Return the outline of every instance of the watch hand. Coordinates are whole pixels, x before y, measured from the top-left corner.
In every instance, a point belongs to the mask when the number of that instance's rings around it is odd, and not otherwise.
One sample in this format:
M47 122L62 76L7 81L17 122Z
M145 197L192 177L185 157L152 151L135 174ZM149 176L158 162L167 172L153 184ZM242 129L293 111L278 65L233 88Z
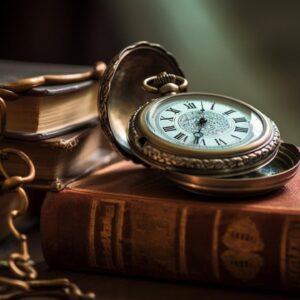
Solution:
M202 114L205 110L203 105L203 101L201 101L201 108Z
M201 108L200 112L201 111L200 115L201 115L199 122L199 125L202 127L207 121L207 120L204 115L204 112L205 110L203 106L203 102L201 100Z
M202 138L204 134L201 132L202 128L202 125L199 130L193 133L194 137L194 144L198 144L200 140L200 138Z
M201 131L202 128L199 129L199 130L193 133L195 137L200 138L204 135Z

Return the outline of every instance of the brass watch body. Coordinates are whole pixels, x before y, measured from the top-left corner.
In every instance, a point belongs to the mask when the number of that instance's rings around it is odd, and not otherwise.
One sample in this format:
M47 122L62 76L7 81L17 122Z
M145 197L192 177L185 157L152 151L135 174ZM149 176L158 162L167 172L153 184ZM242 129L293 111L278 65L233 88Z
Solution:
M244 174L254 170L270 162L277 154L280 143L280 135L277 126L267 117L253 107L239 100L214 94L202 93L197 93L182 93L174 95L168 95L158 99L156 98L139 108L130 120L129 125L129 143L136 155L142 160L154 167L170 171L188 172L192 174L216 176L224 177ZM264 132L258 139L250 143L220 151L205 149L204 147L194 148L189 148L179 144L175 144L160 138L151 131L146 121L147 115L153 108L163 102L165 103L178 97L187 99L202 98L225 99L230 102L237 102L250 108L260 116L264 127Z
M221 95L201 92L187 92L188 82L173 55L168 52L160 45L146 42L139 42L124 49L110 62L104 74L99 95L99 115L103 131L114 148L126 159L159 170L181 187L192 192L214 196L249 196L269 192L285 185L296 173L299 163L299 151L294 145L283 143L278 129L274 122L261 112L243 101Z

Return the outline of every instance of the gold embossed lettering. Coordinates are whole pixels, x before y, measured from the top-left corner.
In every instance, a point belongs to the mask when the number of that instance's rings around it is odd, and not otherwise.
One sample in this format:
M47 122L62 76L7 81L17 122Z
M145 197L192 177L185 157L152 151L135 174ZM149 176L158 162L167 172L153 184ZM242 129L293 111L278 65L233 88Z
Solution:
M286 264L288 283L292 284L293 285L299 285L300 283L300 222L295 220L290 222L289 226L287 239Z
M114 216L115 212L115 209L113 205L106 205L104 209L104 215L102 219L102 226L100 233L100 237L102 248L102 254L101 254L106 264L106 267L111 268L113 267L113 263L111 255L112 253L112 245L111 241L112 233L112 220Z
M260 234L256 225L249 216L242 218L236 219L231 223L229 224L223 237L223 242L229 249L226 250L220 255L226 268L233 276L241 280L246 281L253 279L260 270L264 262L260 254L256 253L264 249L264 245L261 239Z

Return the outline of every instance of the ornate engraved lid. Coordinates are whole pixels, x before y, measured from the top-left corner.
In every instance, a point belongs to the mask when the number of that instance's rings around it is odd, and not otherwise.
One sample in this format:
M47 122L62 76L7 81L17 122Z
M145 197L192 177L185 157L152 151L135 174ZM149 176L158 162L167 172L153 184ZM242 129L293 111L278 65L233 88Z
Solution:
M129 121L134 112L141 106L154 96L142 89L142 83L145 78L164 71L174 74L184 76L174 57L160 45L142 41L127 47L114 57L107 67L103 77L100 91L98 104L100 120L103 131L114 148L127 159L130 159L136 162L141 162L137 157L133 155L127 140L128 126Z

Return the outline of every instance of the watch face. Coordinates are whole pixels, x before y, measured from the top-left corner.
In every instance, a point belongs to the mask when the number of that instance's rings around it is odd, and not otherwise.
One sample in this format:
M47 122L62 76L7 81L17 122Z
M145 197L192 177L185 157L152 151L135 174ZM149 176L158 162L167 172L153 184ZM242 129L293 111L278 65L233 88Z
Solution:
M168 143L193 149L210 150L222 151L249 144L259 139L266 132L266 126L264 120L264 116L252 107L240 101L222 96L206 94L191 94L185 93L167 97L163 101L159 101L152 106L145 115L145 124L154 135Z

